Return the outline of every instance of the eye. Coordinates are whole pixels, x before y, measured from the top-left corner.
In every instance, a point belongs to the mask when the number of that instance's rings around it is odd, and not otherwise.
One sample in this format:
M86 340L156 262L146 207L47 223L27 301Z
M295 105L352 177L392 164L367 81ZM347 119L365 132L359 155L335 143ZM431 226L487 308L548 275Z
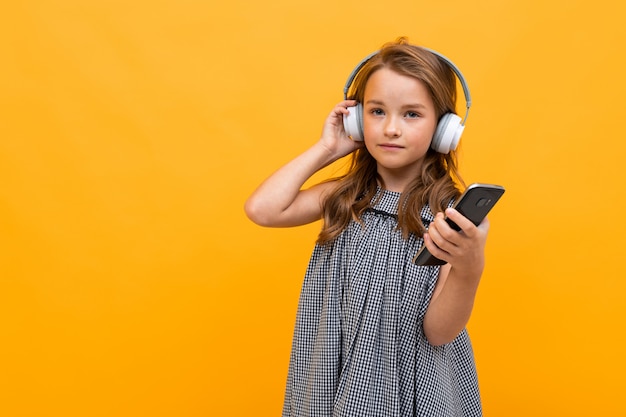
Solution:
M370 110L370 112L372 115L379 116L384 115L384 111L382 109L376 108L374 108Z
M410 111L408 111L405 116L405 117L410 118L416 118L420 117L420 114L416 112Z

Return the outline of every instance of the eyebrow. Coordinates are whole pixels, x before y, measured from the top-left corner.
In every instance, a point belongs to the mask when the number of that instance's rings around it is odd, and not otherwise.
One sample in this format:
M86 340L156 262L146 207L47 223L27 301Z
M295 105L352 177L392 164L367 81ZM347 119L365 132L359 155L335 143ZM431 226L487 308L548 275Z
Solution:
M402 106L403 109L410 108L426 108L425 104L419 103L409 103L411 104L406 104ZM381 101L373 99L369 100L364 104L382 105L386 104L385 103Z

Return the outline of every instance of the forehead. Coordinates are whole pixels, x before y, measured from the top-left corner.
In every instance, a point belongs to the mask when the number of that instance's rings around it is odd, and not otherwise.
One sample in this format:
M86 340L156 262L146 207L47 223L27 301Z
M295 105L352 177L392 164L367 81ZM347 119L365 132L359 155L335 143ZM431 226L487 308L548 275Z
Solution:
M425 104L432 104L432 97L430 92L426 85L420 80L416 78L398 73L388 68L383 68L372 73L367 81L364 93L364 101L375 99L376 100L399 101L413 101Z

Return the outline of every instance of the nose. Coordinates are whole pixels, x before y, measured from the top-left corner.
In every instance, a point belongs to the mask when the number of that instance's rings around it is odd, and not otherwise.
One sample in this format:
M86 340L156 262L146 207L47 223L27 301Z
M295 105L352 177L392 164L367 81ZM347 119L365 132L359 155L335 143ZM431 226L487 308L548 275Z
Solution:
M399 122L396 117L389 117L386 122L385 126L385 130L384 132L387 137L392 137L390 138L398 137L401 135L401 131Z

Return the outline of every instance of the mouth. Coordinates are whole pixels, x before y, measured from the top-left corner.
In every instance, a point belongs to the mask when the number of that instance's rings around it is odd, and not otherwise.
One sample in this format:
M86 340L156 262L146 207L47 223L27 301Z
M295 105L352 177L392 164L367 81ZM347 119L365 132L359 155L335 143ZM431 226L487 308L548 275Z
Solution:
M391 143L384 143L377 145L381 148L391 150L400 149L405 148L402 146L397 144Z

